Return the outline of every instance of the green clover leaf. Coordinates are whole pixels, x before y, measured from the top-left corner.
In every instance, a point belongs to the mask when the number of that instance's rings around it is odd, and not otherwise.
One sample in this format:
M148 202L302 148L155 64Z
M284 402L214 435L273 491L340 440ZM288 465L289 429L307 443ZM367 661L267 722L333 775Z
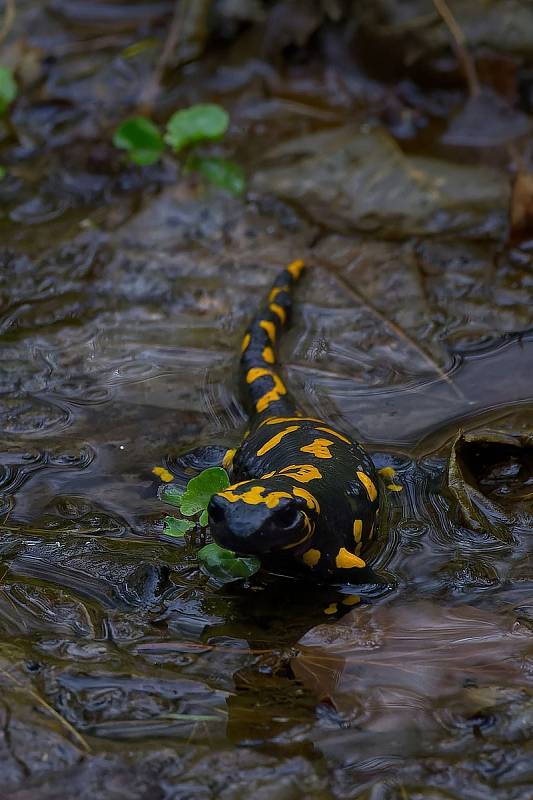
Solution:
M223 582L228 582L249 577L257 572L261 568L260 560L255 556L237 556L234 552L221 547L214 543L204 546L198 553L198 559L205 572Z
M194 527L194 523L188 520L179 519L170 515L165 518L165 526L163 532L165 535L177 538L181 538L190 530Z
M175 112L168 121L164 140L173 148L176 153L189 145L204 141L220 139L224 134L229 126L229 115L221 106L214 104L199 104Z
M226 471L220 467L213 467L205 470L195 477L190 480L181 500L180 508L181 512L184 516L192 516L200 512L206 512L207 506L212 496L216 493L222 491L227 488L230 484L229 478ZM203 513L202 516L204 520L201 524L207 524L207 514Z
M124 121L117 129L113 137L113 143L116 147L127 151L132 161L141 166L151 165L159 159L164 147L163 139L157 126L150 120L141 116L137 116Z
M179 488L174 484L164 484L159 490L159 498L164 502L174 506L180 507L183 495L184 495L184 490Z

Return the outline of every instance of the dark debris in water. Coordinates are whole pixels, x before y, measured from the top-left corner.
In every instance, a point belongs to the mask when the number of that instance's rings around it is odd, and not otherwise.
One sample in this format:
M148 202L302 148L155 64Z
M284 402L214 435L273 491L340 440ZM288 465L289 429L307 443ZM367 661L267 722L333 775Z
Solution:
M1 57L19 83L19 96L0 121L1 214L0 283L0 647L2 800L158 800L266 798L334 800L486 800L527 800L531 795L533 572L531 564L532 407L532 207L533 17L527 2L450 2L477 70L481 91L470 96L447 28L431 2L384 0L355 3L234 0L134 3L129 0L18 2ZM233 376L238 345L249 314L280 265L301 256L311 265L280 353L287 380L303 407L369 442L379 466L389 469L382 522L372 559L381 584L335 589L302 585L286 576L257 574L244 586L215 587L197 566L201 537L165 543L153 465L179 466L179 454L197 445L236 445L247 423ZM148 168L133 167L112 144L113 132L126 117L145 112L161 127L179 107L216 101L230 112L230 130L211 155L237 162L248 175L249 192L238 200L183 174L171 156Z

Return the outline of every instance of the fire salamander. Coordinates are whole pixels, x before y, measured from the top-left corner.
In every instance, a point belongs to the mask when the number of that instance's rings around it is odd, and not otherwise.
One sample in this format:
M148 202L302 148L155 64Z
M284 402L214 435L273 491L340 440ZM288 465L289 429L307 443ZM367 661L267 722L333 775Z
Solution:
M208 507L210 531L217 543L239 553L263 555L269 565L276 564L307 575L317 581L360 582L368 578L363 552L373 536L379 511L379 483L374 465L362 446L321 420L305 417L297 411L276 368L276 343L291 311L291 294L305 267L302 260L290 264L275 280L266 303L252 321L242 341L241 372L246 396L252 408L250 430L239 448L225 452L223 465L230 469L236 482L224 491L213 495Z

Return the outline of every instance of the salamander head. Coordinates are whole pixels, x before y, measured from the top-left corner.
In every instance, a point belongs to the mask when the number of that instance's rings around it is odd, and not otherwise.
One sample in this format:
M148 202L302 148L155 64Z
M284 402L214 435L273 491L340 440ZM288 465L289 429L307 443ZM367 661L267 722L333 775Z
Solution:
M212 497L208 506L209 522L211 533L218 544L240 553L251 554L261 554L294 548L312 536L319 508L314 496L303 490L295 489L293 483L283 475L263 479L246 481L234 485Z

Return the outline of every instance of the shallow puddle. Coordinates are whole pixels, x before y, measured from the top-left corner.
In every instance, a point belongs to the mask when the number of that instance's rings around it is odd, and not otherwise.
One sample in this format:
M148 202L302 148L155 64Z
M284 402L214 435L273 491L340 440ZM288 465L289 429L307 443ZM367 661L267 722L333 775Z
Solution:
M110 144L114 127L137 108L174 8L172 3L21 4L4 53L24 87L12 117L19 137L4 128L0 151L9 173L0 184L4 210L0 259L0 543L2 578L0 589L0 752L5 800L241 798L392 800L452 798L532 798L533 597L531 459L533 372L531 241L508 231L513 153L532 159L524 137L531 109L523 98L533 44L520 59L505 36L510 78L522 93L506 129L499 104L490 150L481 139L465 150L463 107L467 101L460 73L442 74L441 43L419 15L406 38L398 3L391 4L389 29L365 2L353 16L354 40L348 47L345 11L303 3L291 26L289 3L212 4L212 43L206 47L199 5L153 110L158 121L189 102L216 99L232 113L228 152L249 171L249 191L237 199L180 174L171 158L143 170L127 165ZM379 583L341 590L303 584L287 576L260 573L245 584L219 586L199 571L196 555L201 539L165 541L153 465L175 466L178 454L202 443L238 444L247 422L237 389L237 352L244 325L280 267L298 256L311 267L297 295L293 324L283 339L280 357L290 390L304 411L321 416L368 444L378 466L395 470L372 559ZM362 36L411 66L414 46L421 63L395 80L381 73L359 43ZM476 42L483 42L473 10L460 19ZM275 40L279 25L287 26L287 41Z

